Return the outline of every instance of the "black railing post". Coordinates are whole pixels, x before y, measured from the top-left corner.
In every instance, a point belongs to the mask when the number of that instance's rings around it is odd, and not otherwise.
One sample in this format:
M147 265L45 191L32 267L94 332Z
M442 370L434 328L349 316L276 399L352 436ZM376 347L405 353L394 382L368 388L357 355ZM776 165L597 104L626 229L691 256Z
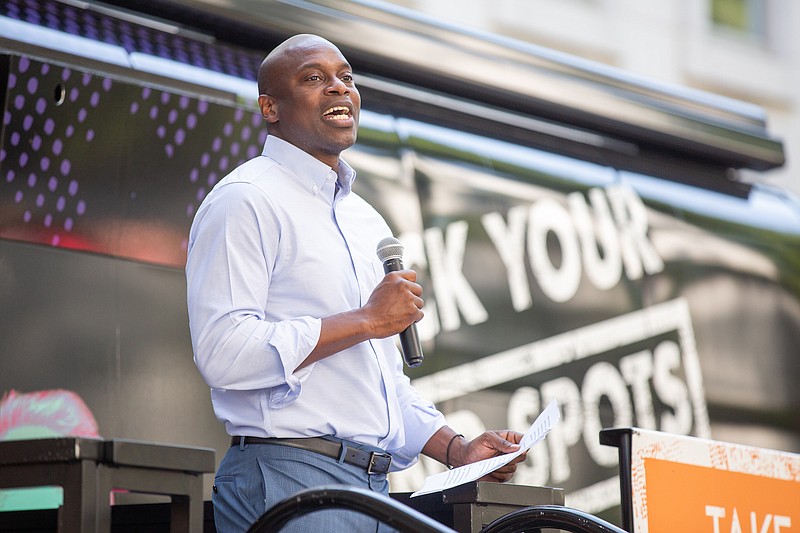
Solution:
M619 459L620 497L622 527L626 532L633 532L634 523L632 501L632 476L631 472L632 436L632 428L614 428L612 429L604 429L600 431L599 439L601 444L611 446L617 447Z

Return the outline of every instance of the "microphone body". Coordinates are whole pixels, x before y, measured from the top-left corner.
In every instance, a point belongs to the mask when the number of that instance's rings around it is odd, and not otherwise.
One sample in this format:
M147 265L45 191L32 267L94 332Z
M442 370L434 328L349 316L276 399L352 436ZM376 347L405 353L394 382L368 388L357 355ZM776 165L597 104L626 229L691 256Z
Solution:
M413 323L399 334L400 338L403 358L406 365L413 368L421 365L424 359L418 334L416 324ZM378 244L377 252L379 259L383 262L384 272L386 274L404 269L402 258L403 247L399 241L393 237L387 237Z

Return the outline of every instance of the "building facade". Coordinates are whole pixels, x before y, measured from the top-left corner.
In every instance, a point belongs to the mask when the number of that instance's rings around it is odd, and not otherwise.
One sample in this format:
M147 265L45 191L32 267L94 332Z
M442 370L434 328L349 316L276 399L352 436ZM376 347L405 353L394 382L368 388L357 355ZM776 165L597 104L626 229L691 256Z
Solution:
M800 8L790 0L680 0L669 2L650 0L476 0L392 0L393 4L419 11L436 19L506 36L616 67L633 75L641 75L682 86L699 89L761 106L766 112L771 133L784 141L786 165L766 173L741 172L740 179L776 185L800 196L800 82L800 33L791 30L800 26Z

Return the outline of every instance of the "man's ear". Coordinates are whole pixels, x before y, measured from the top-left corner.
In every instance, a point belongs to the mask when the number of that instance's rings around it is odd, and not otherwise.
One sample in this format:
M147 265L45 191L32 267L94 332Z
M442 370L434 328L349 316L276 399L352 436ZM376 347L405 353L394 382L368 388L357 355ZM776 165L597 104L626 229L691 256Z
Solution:
M277 102L274 97L270 95L263 94L258 96L258 101L262 116L269 123L274 123L278 121L278 109Z

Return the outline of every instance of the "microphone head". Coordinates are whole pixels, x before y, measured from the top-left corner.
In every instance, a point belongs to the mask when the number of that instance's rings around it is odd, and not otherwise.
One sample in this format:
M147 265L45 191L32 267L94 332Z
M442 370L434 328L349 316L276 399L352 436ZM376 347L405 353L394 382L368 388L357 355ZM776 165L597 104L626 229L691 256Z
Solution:
M378 243L376 252L382 263L390 259L402 259L403 247L400 241L394 237L386 237Z

